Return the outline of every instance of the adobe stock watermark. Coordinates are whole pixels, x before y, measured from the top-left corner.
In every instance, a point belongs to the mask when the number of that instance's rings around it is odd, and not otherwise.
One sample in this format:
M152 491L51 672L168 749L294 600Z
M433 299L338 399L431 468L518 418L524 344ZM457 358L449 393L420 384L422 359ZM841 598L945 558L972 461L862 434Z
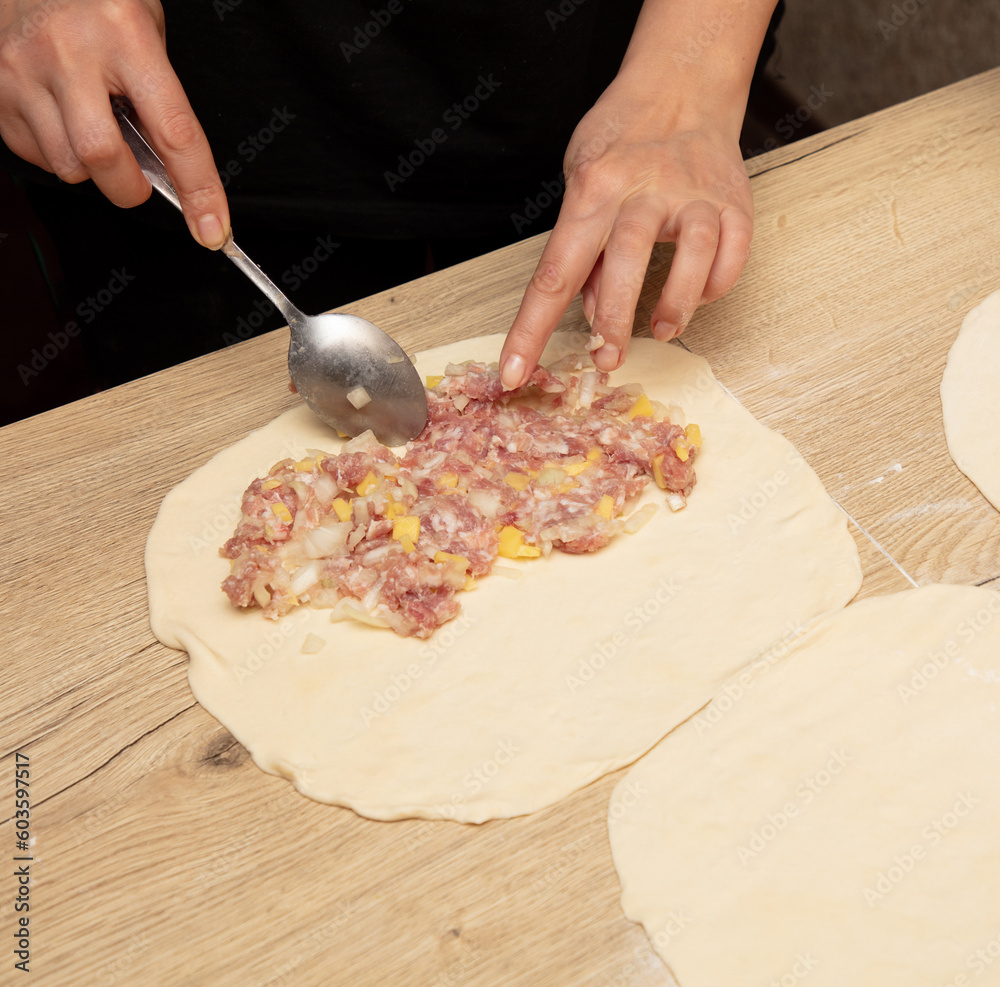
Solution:
M946 984L939 985L939 987L974 987L974 980L990 969L1000 958L1000 932L986 943L969 954L963 966L973 972L971 977L964 972L959 972Z
M388 0L386 7L377 9L369 9L370 19L356 27L351 37L351 42L341 42L339 48L347 64L369 46L404 8L404 0ZM410 4L413 0L406 0Z
M9 37L16 45L32 39L43 29L53 15L66 4L67 0L42 0L42 2L36 5L29 14L23 15L16 33L9 33Z
M831 751L823 767L796 784L793 789L793 797L768 814L765 822L753 831L743 844L736 846L737 859L745 866L758 857L825 789L829 787L850 763L853 758L845 751L841 749Z
M69 345L71 340L79 336L81 332L81 326L77 321L71 320L65 324L61 330L47 333L49 342L32 349L29 362L18 364L17 370L22 382L26 387L48 367ZM89 325L118 298L128 285L135 280L135 275L129 274L124 267L120 269L113 269L107 284L76 306L75 313L82 322Z
M888 20L881 18L876 22L876 26L885 42L890 41L894 36L910 19L919 9L926 5L927 0L902 0L902 3L893 3L889 15Z
M366 727L392 709L427 671L433 667L476 622L476 618L466 613L462 613L434 632L428 643L418 649L419 662L411 662L402 670L390 676L390 680L382 689L375 692L370 706L362 706L359 712Z
M554 8L548 8L545 12L545 17L551 31L555 31L559 25L566 22L587 0L560 0L559 4Z
M874 199L861 209L856 218L857 225L864 226L873 222L884 222L886 211L894 208L897 196L896 185L905 178L932 167L952 150L957 141L957 133L953 127L949 126L936 132L929 140L905 149L897 158L903 163L887 187L877 188L873 194Z
M320 266L333 256L333 252L342 244L334 241L330 235L316 237L316 245L311 253L282 272L278 281L291 291L295 291L319 270ZM276 311L274 303L266 299L254 299L253 306L255 310L244 316L238 317L235 334L227 330L221 337L223 342L228 346L248 339Z
M149 950L152 945L150 938L144 932L132 935L128 946L111 961L101 966L98 970L98 984L102 987L113 987L117 984L126 982L133 965L139 957Z
M869 908L873 908L905 880L921 861L926 860L928 851L938 846L970 813L982 801L970 792L960 792L951 808L929 823L920 833L922 842L913 843L908 850L894 855L891 864L879 871L871 886L863 888L863 897Z
M410 177L435 153L439 146L447 141L450 135L443 127L436 127L427 137L415 139L413 149L406 154L399 154L396 171L386 170L383 175L389 190L393 191ZM477 84L470 94L460 101L457 101L445 110L442 116L442 124L447 125L450 132L457 131L493 94L501 85L490 72L489 76L478 75Z
M641 976L644 981L648 976L649 967L648 960L648 950L644 947L638 947L633 952L633 959L624 964L611 976L606 977L601 983L601 987L631 987ZM668 910L666 918L656 933L647 932L647 937L654 948L663 951L695 920L684 908Z
M243 662L234 666L232 670L237 682L241 686L263 668L294 636L297 631L305 627L308 622L311 611L301 610L286 616L277 621L269 622L273 625L262 633L263 641L255 648L247 648L243 657Z
M766 674L771 667L787 655L793 644L803 632L803 628L792 621L786 621L783 627L783 634L779 641L753 659L748 668L737 677L726 684L705 709L702 713L697 714L692 722L697 735L701 736L719 722L736 706L762 675Z
M556 179L543 181L541 185L541 190L534 197L526 197L522 213L511 213L510 218L516 233L520 233L524 229L530 226L542 215L544 210L560 200L565 189L565 178L561 173Z
M822 82L819 86L811 85L809 96L796 108L773 122L774 132L787 143L794 141L797 133L826 103L835 93L827 88ZM769 136L759 148L745 151L745 157L753 157L771 150L779 146L779 140Z
M249 135L236 148L237 156L229 160L218 172L224 188L228 186L232 178L242 174L245 165L253 162L274 140L276 136L284 131L290 122L296 119L297 115L289 111L286 105L281 108L272 107L272 115L268 123Z
M812 954L808 953L795 953L792 964L788 971L778 978L774 978L769 981L767 987L794 987L807 977L810 972L819 964Z
M897 685L897 693L904 707L921 695L938 676L962 655L960 642L968 645L984 630L993 624L1000 614L1000 594L991 593L987 604L958 623L951 634L938 647L927 652L926 660L915 666L907 680Z
M801 471L805 466L805 461L797 451L793 449L787 452L784 458L790 470L778 469L769 476L758 480L753 490L742 497L737 509L726 514L726 520L731 533L735 533L755 519L791 481L794 474Z
M479 793L489 786L505 767L511 763L523 749L510 738L497 740L495 752L491 756L465 773L462 780L463 791L454 792L448 801L437 806L437 810L444 818L452 819L456 818L458 808L467 802L470 797Z
M628 643L631 636L639 632L660 614L663 609L682 591L672 578L659 580L653 593L645 600L624 614L622 619L623 629L615 631L609 636L595 644L588 655L580 659L575 673L566 673L565 684L571 696L575 694L588 683L612 661L621 655Z
M540 876L532 882L532 891L538 891L545 890L563 882L568 874L573 872L581 859L586 856L592 845L593 841L590 835L585 835L563 847L551 864L547 866Z

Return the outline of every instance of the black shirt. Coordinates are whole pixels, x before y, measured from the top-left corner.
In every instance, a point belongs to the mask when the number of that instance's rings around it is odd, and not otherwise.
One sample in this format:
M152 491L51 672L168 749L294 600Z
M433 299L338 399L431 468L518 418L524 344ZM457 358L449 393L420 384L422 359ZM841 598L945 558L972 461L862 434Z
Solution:
M635 23L642 0L507 0L503 4L456 0L295 0L168 0L164 3L169 57L210 140L231 204L235 224L329 226L343 236L380 237L462 236L511 229L511 215L542 194L542 183L558 180L571 130L615 75Z

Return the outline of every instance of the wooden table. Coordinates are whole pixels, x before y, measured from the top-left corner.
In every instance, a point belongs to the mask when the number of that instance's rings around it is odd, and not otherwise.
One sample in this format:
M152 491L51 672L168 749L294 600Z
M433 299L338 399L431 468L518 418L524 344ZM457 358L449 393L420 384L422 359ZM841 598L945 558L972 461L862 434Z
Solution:
M273 985L665 985L671 978L640 930L622 917L604 823L608 797L621 772L534 816L473 826L421 820L379 824L299 796L285 780L266 775L190 695L185 656L159 645L148 628L143 562L144 541L163 494L216 452L293 404L284 384L284 332L276 332L0 430L5 587L0 602L3 665L0 845L8 862L14 854L14 751L31 757L31 967L34 984ZM697 315L683 342L710 360L719 378L760 420L792 439L850 518L866 572L862 597L935 581L978 583L1000 576L1000 516L950 461L943 435L938 389L947 351L965 313L1000 284L1000 69L750 161L757 213L754 254L737 291ZM542 236L353 304L350 309L385 327L409 349L507 328L544 241ZM11 947L17 885L9 862L0 881L1 983L15 983ZM643 332L671 251L655 254L636 322ZM563 320L568 328L583 323L578 302Z

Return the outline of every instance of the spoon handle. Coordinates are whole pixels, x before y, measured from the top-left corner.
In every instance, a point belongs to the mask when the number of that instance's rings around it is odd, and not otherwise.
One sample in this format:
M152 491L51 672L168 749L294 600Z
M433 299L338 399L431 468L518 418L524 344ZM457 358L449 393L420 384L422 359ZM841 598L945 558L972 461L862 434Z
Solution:
M114 97L112 101L114 112L124 138L141 169L150 181L153 187L178 209L182 210L178 196L162 161L140 133L129 117L130 105L123 97ZM296 321L304 319L303 314L244 252L235 243L230 233L221 250L271 301L282 314L290 326Z

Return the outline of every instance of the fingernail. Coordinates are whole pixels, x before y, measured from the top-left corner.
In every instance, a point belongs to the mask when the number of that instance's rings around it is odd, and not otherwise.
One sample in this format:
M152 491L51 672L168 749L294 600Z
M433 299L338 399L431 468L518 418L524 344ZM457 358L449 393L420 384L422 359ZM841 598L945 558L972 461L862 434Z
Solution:
M596 297L592 288L585 287L582 292L582 305L583 313L589 324L592 326L596 307Z
M504 361L501 371L501 382L505 390L512 390L518 388L523 382L526 370L526 361L519 354L511 354Z
M207 214L199 218L197 222L198 237L203 246L214 250L220 248L225 240L225 234L220 220L215 214Z
M620 349L615 345L607 343L594 353L593 358L595 364L599 370L609 372L618 368L620 359Z
M677 335L677 327L674 325L663 320L659 320L653 325L652 332L655 339L662 341L668 341Z

